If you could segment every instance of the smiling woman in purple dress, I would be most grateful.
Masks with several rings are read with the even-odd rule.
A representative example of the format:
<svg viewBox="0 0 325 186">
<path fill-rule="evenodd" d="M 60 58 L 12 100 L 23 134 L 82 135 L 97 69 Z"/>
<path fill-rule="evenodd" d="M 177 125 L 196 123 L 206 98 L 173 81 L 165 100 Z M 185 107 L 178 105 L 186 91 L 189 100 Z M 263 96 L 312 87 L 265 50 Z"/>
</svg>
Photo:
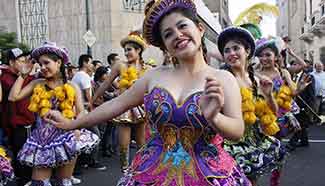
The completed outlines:
<svg viewBox="0 0 325 186">
<path fill-rule="evenodd" d="M 134 85 L 120 96 L 100 106 L 86 116 L 73 121 L 66 120 L 58 111 L 50 111 L 47 115 L 47 120 L 59 128 L 71 129 L 93 125 L 99 122 L 114 118 L 128 109 L 144 103 L 147 121 L 153 132 L 146 145 L 137 152 L 127 173 L 119 181 L 118 185 L 129 186 L 137 185 L 204 186 L 211 185 L 215 186 L 234 185 L 240 185 L 247 186 L 251 185 L 249 181 L 234 160 L 222 147 L 223 137 L 234 140 L 240 139 L 245 131 L 241 111 L 241 100 L 240 91 L 235 79 L 229 72 L 214 69 L 208 65 L 204 59 L 203 45 L 202 40 L 205 31 L 204 27 L 198 20 L 194 2 L 190 0 L 161 0 L 159 1 L 150 1 L 146 7 L 146 17 L 144 21 L 144 36 L 149 43 L 160 48 L 173 56 L 177 64 L 155 68 L 146 73 L 143 77 L 136 81 Z M 209 141 L 218 133 L 220 138 L 214 138 L 214 145 Z"/>
</svg>

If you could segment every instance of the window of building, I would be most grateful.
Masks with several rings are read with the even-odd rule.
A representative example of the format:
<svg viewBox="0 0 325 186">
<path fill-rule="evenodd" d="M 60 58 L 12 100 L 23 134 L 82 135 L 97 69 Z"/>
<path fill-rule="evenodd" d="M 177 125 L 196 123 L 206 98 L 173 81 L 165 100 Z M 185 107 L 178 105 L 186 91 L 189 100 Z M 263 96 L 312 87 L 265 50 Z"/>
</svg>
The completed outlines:
<svg viewBox="0 0 325 186">
<path fill-rule="evenodd" d="M 302 35 L 305 31 L 304 32 L 304 27 L 302 27 L 301 29 L 301 33 Z"/>
<path fill-rule="evenodd" d="M 324 46 L 319 49 L 320 51 L 319 50 L 320 54 L 320 60 L 324 65 L 325 63 L 325 46 Z"/>
<path fill-rule="evenodd" d="M 227 7 L 227 2 L 228 4 L 227 0 L 223 0 L 223 3 L 224 7 Z"/>
<path fill-rule="evenodd" d="M 315 16 L 314 15 L 311 19 L 311 25 L 313 26 L 314 25 L 316 20 Z"/>
<path fill-rule="evenodd" d="M 324 16 L 325 14 L 325 5 L 324 3 L 321 7 L 321 16 Z"/>
</svg>

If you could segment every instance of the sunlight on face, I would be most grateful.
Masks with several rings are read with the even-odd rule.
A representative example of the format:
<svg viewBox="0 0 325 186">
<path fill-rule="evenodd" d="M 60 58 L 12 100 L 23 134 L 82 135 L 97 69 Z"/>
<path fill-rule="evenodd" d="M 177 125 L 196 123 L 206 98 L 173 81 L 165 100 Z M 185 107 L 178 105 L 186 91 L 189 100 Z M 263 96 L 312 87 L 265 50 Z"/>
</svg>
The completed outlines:
<svg viewBox="0 0 325 186">
<path fill-rule="evenodd" d="M 274 51 L 270 48 L 265 48 L 258 56 L 259 60 L 263 67 L 273 67 L 275 63 L 276 57 Z"/>
<path fill-rule="evenodd" d="M 41 67 L 41 72 L 45 78 L 51 78 L 58 74 L 60 71 L 60 67 L 61 63 L 62 63 L 60 59 L 56 61 L 55 61 L 45 54 L 46 55 L 42 55 L 39 59 L 39 63 Z"/>
<path fill-rule="evenodd" d="M 242 43 L 238 41 L 232 40 L 230 40 L 225 46 L 223 51 L 224 57 L 226 63 L 233 67 L 235 66 L 239 67 L 240 66 L 245 66 L 247 60 L 248 54 L 249 56 L 249 51 L 247 51 Z"/>
<path fill-rule="evenodd" d="M 193 57 L 199 50 L 201 46 L 201 39 L 204 33 L 204 29 L 201 24 L 197 25 L 190 19 L 182 15 L 181 13 L 175 12 L 163 18 L 163 19 L 160 25 L 160 31 L 161 37 L 165 47 L 170 54 L 175 57 L 179 59 Z"/>
</svg>

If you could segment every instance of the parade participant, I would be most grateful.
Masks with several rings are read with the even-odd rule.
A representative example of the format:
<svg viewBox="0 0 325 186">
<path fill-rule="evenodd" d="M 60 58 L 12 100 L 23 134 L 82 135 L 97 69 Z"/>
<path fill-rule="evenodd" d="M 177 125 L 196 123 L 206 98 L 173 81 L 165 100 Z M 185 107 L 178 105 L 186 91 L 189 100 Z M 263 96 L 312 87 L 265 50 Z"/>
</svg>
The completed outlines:
<svg viewBox="0 0 325 186">
<path fill-rule="evenodd" d="M 142 37 L 139 32 L 131 32 L 126 38 L 122 39 L 120 43 L 124 50 L 127 62 L 120 62 L 116 63 L 112 66 L 111 71 L 109 77 L 99 88 L 96 92 L 94 96 L 94 101 L 100 96 L 104 94 L 105 90 L 109 89 L 114 81 L 118 78 L 119 90 L 121 94 L 128 89 L 147 69 L 145 64 L 142 58 L 142 52 L 146 49 L 147 45 L 145 41 Z M 113 122 L 118 124 L 119 128 L 119 141 L 120 145 L 119 149 L 120 153 L 120 160 L 121 168 L 122 172 L 126 172 L 129 165 L 129 149 L 131 138 L 131 127 L 135 127 L 136 137 L 136 142 L 139 149 L 145 142 L 145 134 L 144 115 L 142 107 L 136 107 L 124 113 L 116 118 L 113 119 Z"/>
<path fill-rule="evenodd" d="M 9 100 L 15 102 L 31 96 L 28 109 L 36 114 L 36 127 L 33 131 L 20 151 L 18 155 L 18 160 L 22 163 L 33 167 L 32 176 L 32 186 L 51 186 L 50 179 L 52 172 L 52 168 L 57 168 L 57 174 L 56 185 L 63 185 L 61 186 L 71 185 L 71 178 L 76 158 L 81 150 L 87 150 L 98 142 L 98 136 L 95 135 L 84 129 L 71 131 L 66 131 L 55 127 L 44 121 L 44 115 L 51 109 L 61 111 L 65 118 L 70 120 L 80 116 L 84 110 L 80 90 L 74 85 L 66 81 L 65 64 L 69 61 L 67 51 L 63 48 L 58 47 L 55 43 L 46 42 L 45 44 L 33 50 L 31 56 L 40 63 L 42 76 L 45 79 L 39 79 L 31 81 L 28 85 L 22 88 L 25 76 L 21 75 L 18 77 L 9 94 Z"/>
<path fill-rule="evenodd" d="M 257 185 L 257 180 L 261 175 L 269 172 L 276 167 L 280 166 L 286 154 L 283 147 L 278 139 L 269 136 L 278 132 L 279 130 L 276 120 L 277 105 L 272 94 L 272 81 L 268 78 L 260 76 L 259 79 L 255 74 L 250 59 L 254 57 L 255 43 L 253 36 L 245 29 L 238 27 L 230 27 L 221 32 L 218 38 L 218 47 L 230 69 L 230 70 L 234 75 L 241 90 L 242 100 L 242 109 L 245 126 L 245 131 L 244 136 L 239 142 L 225 141 L 224 149 L 230 153 L 236 160 L 251 181 L 253 185 Z"/>
<path fill-rule="evenodd" d="M 2 86 L 2 92 L 3 96 L 1 104 L 2 109 L 1 116 L 1 126 L 5 129 L 5 133 L 8 138 L 8 144 L 11 148 L 13 157 L 12 165 L 14 168 L 16 178 L 15 181 L 18 186 L 24 186 L 31 178 L 31 170 L 30 168 L 19 163 L 16 158 L 18 153 L 24 144 L 30 132 L 35 120 L 33 113 L 28 110 L 29 99 L 27 98 L 21 100 L 14 103 L 11 103 L 8 99 L 9 93 L 11 88 L 14 84 L 19 75 L 23 75 L 26 77 L 23 83 L 23 87 L 30 83 L 35 77 L 28 74 L 31 69 L 33 64 L 30 59 L 30 53 L 24 53 L 20 48 L 14 48 L 6 51 L 6 58 L 3 63 L 10 65 L 2 69 L 2 74 L 0 79 Z"/>
<path fill-rule="evenodd" d="M 14 171 L 11 165 L 11 160 L 8 156 L 6 152 L 5 148 L 0 146 L 0 185 L 5 185 L 8 181 L 13 179 L 14 177 Z M 1 128 L 0 141 L 0 145 L 3 145 L 4 143 L 4 132 L 2 126 Z M 0 104 L 2 101 L 2 91 L 1 80 L 0 83 Z M 2 72 L 0 68 L 0 77 L 2 74 Z"/>
<path fill-rule="evenodd" d="M 120 96 L 100 106 L 86 116 L 73 121 L 68 121 L 58 111 L 50 111 L 47 115 L 48 121 L 59 127 L 70 129 L 97 123 L 115 117 L 129 109 L 144 103 L 147 121 L 153 131 L 151 137 L 143 147 L 136 154 L 127 174 L 117 184 L 122 186 L 145 185 L 160 185 L 181 186 L 212 185 L 216 186 L 225 185 L 252 185 L 236 164 L 235 160 L 222 148 L 222 138 L 220 138 L 221 143 L 216 147 L 209 142 L 217 133 L 229 139 L 237 140 L 242 137 L 244 130 L 240 104 L 241 100 L 240 91 L 235 79 L 229 72 L 214 69 L 205 62 L 202 47 L 202 41 L 205 30 L 203 24 L 199 22 L 194 2 L 190 0 L 163 0 L 161 1 L 150 1 L 146 7 L 146 15 L 143 26 L 145 39 L 151 44 L 167 51 L 176 59 L 178 64 L 158 67 L 148 72 L 129 89 Z"/>
<path fill-rule="evenodd" d="M 280 130 L 275 136 L 280 139 L 286 136 L 299 129 L 300 127 L 299 123 L 293 114 L 299 113 L 299 108 L 293 100 L 293 97 L 306 87 L 309 83 L 307 77 L 296 86 L 292 80 L 289 72 L 285 69 L 280 67 L 276 62 L 279 57 L 281 49 L 282 43 L 280 39 L 274 38 L 276 39 L 261 39 L 257 42 L 256 55 L 259 59 L 262 67 L 258 73 L 262 75 L 266 76 L 272 79 L 274 86 L 274 90 L 277 104 L 279 108 L 277 114 L 278 119 L 277 120 Z M 280 184 L 280 177 L 281 171 L 280 167 L 272 171 L 271 184 L 272 186 L 276 186 Z"/>
<path fill-rule="evenodd" d="M 288 136 L 298 128 L 299 128 L 299 124 L 293 115 L 299 113 L 299 108 L 293 100 L 293 98 L 303 90 L 311 83 L 309 78 L 307 77 L 302 78 L 302 81 L 299 81 L 297 85 L 292 81 L 290 73 L 285 68 L 281 68 L 277 62 L 279 58 L 280 53 L 282 44 L 280 38 L 266 39 L 263 38 L 257 41 L 256 55 L 259 59 L 262 67 L 258 72 L 259 74 L 264 75 L 272 79 L 274 86 L 274 90 L 277 104 L 279 108 L 277 113 L 280 130 L 276 137 L 280 138 Z"/>
</svg>

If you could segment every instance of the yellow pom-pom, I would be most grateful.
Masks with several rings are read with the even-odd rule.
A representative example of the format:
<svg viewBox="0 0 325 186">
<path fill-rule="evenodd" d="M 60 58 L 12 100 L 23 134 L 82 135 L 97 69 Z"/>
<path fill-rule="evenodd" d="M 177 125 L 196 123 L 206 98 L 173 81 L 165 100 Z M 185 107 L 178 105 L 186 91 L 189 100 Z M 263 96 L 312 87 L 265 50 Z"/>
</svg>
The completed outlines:
<svg viewBox="0 0 325 186">
<path fill-rule="evenodd" d="M 67 97 L 73 99 L 75 96 L 75 91 L 74 87 L 69 84 L 67 84 L 67 83 L 63 85 L 63 87 L 66 93 Z"/>
<path fill-rule="evenodd" d="M 285 99 L 287 99 L 287 95 L 281 92 L 278 94 L 278 98 Z"/>
<path fill-rule="evenodd" d="M 40 107 L 43 108 L 51 108 L 52 106 L 51 102 L 50 101 L 46 99 L 42 99 L 39 104 Z"/>
<path fill-rule="evenodd" d="M 31 102 L 28 107 L 28 110 L 32 112 L 38 112 L 39 110 L 38 104 L 36 103 Z"/>
<path fill-rule="evenodd" d="M 253 102 L 248 100 L 246 102 L 245 100 L 242 104 L 242 112 L 254 112 L 255 111 L 255 107 Z"/>
<path fill-rule="evenodd" d="M 75 113 L 71 110 L 69 109 L 64 110 L 62 111 L 62 115 L 66 118 L 71 119 L 75 117 Z"/>
<path fill-rule="evenodd" d="M 128 68 L 127 71 L 128 74 L 133 73 L 137 73 L 137 69 L 133 66 L 132 66 Z"/>
<path fill-rule="evenodd" d="M 52 95 L 50 91 L 42 91 L 44 92 L 40 93 L 39 97 L 41 98 L 39 99 L 50 99 Z"/>
<path fill-rule="evenodd" d="M 44 91 L 45 91 L 45 89 L 42 85 L 38 84 L 39 85 L 36 85 L 33 91 L 34 94 L 39 95 Z"/>
<path fill-rule="evenodd" d="M 273 121 L 272 122 L 272 117 L 269 115 L 264 115 L 260 118 L 262 125 L 266 125 L 266 126 L 271 124 Z"/>
<path fill-rule="evenodd" d="M 122 70 L 120 74 L 121 78 L 122 79 L 126 79 L 128 76 L 128 72 L 127 74 L 126 70 Z"/>
<path fill-rule="evenodd" d="M 247 124 L 251 125 L 255 123 L 256 121 L 256 115 L 252 112 L 244 112 L 243 117 L 245 124 Z"/>
<path fill-rule="evenodd" d="M 40 116 L 42 117 L 46 115 L 45 114 L 51 109 L 49 108 L 42 108 L 40 112 Z"/>
<path fill-rule="evenodd" d="M 127 79 L 130 81 L 135 80 L 138 78 L 137 73 L 135 72 L 131 73 L 129 73 L 129 75 Z"/>
<path fill-rule="evenodd" d="M 7 156 L 6 151 L 3 147 L 0 147 L 0 156 L 5 157 Z"/>
<path fill-rule="evenodd" d="M 276 133 L 280 131 L 280 129 L 276 123 L 273 123 L 273 124 L 263 127 L 263 130 L 266 135 L 272 136 L 276 134 Z"/>
<path fill-rule="evenodd" d="M 119 82 L 119 88 L 128 88 L 129 82 L 129 81 L 125 79 L 121 79 Z"/>
<path fill-rule="evenodd" d="M 289 96 L 291 96 L 291 89 L 287 86 L 283 85 L 280 89 L 280 93 L 281 92 Z"/>
<path fill-rule="evenodd" d="M 69 110 L 72 110 L 73 108 L 73 104 L 70 103 L 72 102 L 68 100 L 64 100 L 64 101 L 60 103 L 60 109 L 63 110 L 67 110 L 65 109 Z"/>
<path fill-rule="evenodd" d="M 260 99 L 256 101 L 255 108 L 255 112 L 258 117 L 260 117 L 265 114 L 266 110 L 268 107 L 267 102 L 266 104 L 265 100 Z"/>
<path fill-rule="evenodd" d="M 63 101 L 65 98 L 65 93 L 62 91 L 58 92 L 56 92 L 56 96 L 59 101 Z"/>
<path fill-rule="evenodd" d="M 31 102 L 35 103 L 36 104 L 40 102 L 40 96 L 38 96 L 34 94 L 33 95 L 31 98 Z"/>
<path fill-rule="evenodd" d="M 251 90 L 247 88 L 241 88 L 240 90 L 242 98 L 242 101 L 251 100 L 253 100 L 253 95 Z"/>
<path fill-rule="evenodd" d="M 286 101 L 285 103 L 284 101 L 283 108 L 286 110 L 290 110 L 291 108 L 291 102 L 290 101 Z"/>
<path fill-rule="evenodd" d="M 281 107 L 284 103 L 284 100 L 281 98 L 277 98 L 276 100 L 277 104 Z"/>
</svg>

